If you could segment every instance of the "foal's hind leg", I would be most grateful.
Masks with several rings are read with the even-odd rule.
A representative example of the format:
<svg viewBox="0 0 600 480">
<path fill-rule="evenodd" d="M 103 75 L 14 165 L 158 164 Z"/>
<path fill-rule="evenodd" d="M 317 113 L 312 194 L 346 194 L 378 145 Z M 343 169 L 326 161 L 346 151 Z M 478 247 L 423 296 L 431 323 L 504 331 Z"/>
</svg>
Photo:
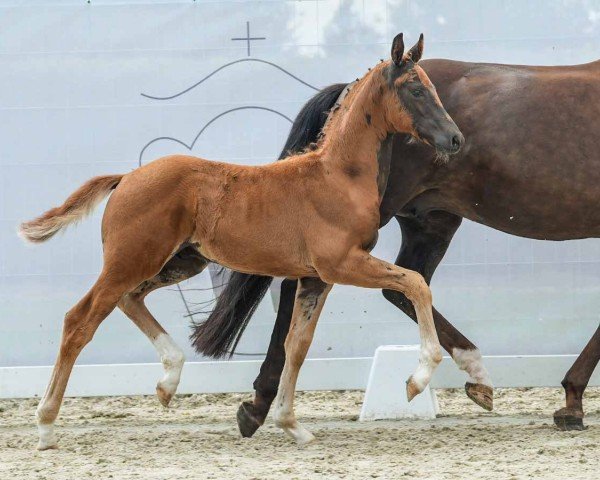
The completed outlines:
<svg viewBox="0 0 600 480">
<path fill-rule="evenodd" d="M 274 418 L 277 426 L 281 427 L 284 431 L 300 444 L 305 444 L 314 440 L 314 436 L 297 422 L 293 409 L 293 404 L 297 377 L 311 343 L 317 322 L 326 298 L 332 286 L 327 284 L 316 278 L 303 278 L 298 282 L 298 286 L 290 330 L 285 341 L 285 363 L 275 403 Z"/>
<path fill-rule="evenodd" d="M 167 262 L 159 274 L 153 278 L 142 283 L 138 288 L 122 297 L 118 304 L 119 308 L 128 316 L 149 339 L 157 350 L 165 372 L 163 377 L 156 386 L 157 395 L 162 405 L 167 407 L 176 391 L 185 359 L 183 351 L 176 344 L 145 306 L 144 300 L 147 295 L 158 288 L 178 283 L 194 276 L 202 271 L 209 262 L 192 247 L 186 247 Z"/>
<path fill-rule="evenodd" d="M 85 345 L 90 342 L 98 326 L 114 308 L 125 289 L 122 284 L 109 281 L 108 276 L 102 274 L 94 286 L 65 316 L 60 349 L 50 382 L 43 398 L 38 406 L 36 414 L 38 422 L 39 438 L 38 449 L 43 450 L 58 447 L 54 433 L 54 422 L 58 414 L 72 369 L 77 357 Z"/>
<path fill-rule="evenodd" d="M 148 310 L 144 303 L 143 295 L 138 293 L 131 293 L 123 296 L 119 303 L 119 307 L 151 341 L 158 353 L 165 372 L 163 378 L 157 383 L 156 390 L 160 403 L 166 408 L 176 391 L 185 359 L 183 352 Z"/>
<path fill-rule="evenodd" d="M 125 293 L 132 291 L 145 280 L 156 276 L 167 261 L 186 232 L 174 234 L 170 237 L 157 235 L 150 229 L 140 229 L 136 223 L 129 223 L 115 229 L 108 229 L 109 233 L 104 234 L 104 266 L 101 274 L 93 287 L 65 317 L 62 339 L 56 364 L 46 393 L 38 408 L 37 414 L 40 438 L 39 449 L 56 448 L 53 425 L 58 414 L 70 374 L 77 357 L 83 348 L 92 338 L 98 326 L 115 307 Z M 107 221 L 108 209 L 103 221 Z"/>
</svg>

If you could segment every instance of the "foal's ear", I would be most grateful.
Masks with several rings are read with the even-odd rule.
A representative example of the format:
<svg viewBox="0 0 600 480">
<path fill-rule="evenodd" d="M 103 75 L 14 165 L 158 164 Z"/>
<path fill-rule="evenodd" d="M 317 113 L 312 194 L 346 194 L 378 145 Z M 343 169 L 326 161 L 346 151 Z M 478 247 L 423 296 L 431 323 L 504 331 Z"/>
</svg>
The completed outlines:
<svg viewBox="0 0 600 480">
<path fill-rule="evenodd" d="M 400 66 L 402 62 L 404 50 L 403 33 L 399 33 L 394 39 L 392 45 L 391 52 L 391 56 L 392 60 L 395 65 Z"/>
<path fill-rule="evenodd" d="M 424 38 L 423 33 L 421 33 L 418 41 L 407 53 L 407 57 L 408 57 L 415 63 L 416 63 L 421 59 L 423 52 L 424 42 Z"/>
</svg>

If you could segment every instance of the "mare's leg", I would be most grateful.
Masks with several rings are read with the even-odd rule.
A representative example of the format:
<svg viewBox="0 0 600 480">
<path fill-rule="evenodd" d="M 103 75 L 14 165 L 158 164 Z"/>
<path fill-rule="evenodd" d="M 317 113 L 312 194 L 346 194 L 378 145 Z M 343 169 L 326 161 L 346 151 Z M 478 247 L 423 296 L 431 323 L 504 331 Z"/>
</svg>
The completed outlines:
<svg viewBox="0 0 600 480">
<path fill-rule="evenodd" d="M 434 212 L 422 217 L 397 217 L 402 231 L 402 246 L 396 261 L 396 265 L 416 271 L 422 274 L 428 284 L 445 253 L 454 235 L 461 223 L 462 218 L 445 212 Z M 468 397 L 484 409 L 491 411 L 493 407 L 493 386 L 482 360 L 479 349 L 440 314 L 437 310 L 433 309 L 434 322 L 442 347 L 452 356 L 458 367 L 469 375 L 465 388 Z M 382 295 L 416 322 L 416 315 L 412 304 L 403 293 L 392 290 L 384 290 Z"/>
<path fill-rule="evenodd" d="M 243 437 L 251 437 L 264 422 L 277 392 L 285 360 L 285 354 L 284 343 L 290 327 L 298 281 L 285 279 L 282 283 L 279 306 L 274 327 L 265 359 L 261 365 L 260 372 L 254 382 L 255 395 L 252 402 L 245 401 L 240 405 L 237 415 L 238 427 Z"/>
<path fill-rule="evenodd" d="M 65 315 L 61 343 L 57 360 L 48 386 L 44 396 L 38 406 L 36 413 L 38 424 L 39 438 L 38 449 L 43 450 L 58 447 L 54 433 L 54 422 L 58 414 L 72 369 L 77 357 L 85 345 L 90 342 L 99 325 L 112 311 L 123 294 L 130 286 L 124 281 L 120 281 L 104 271 L 90 291 Z"/>
<path fill-rule="evenodd" d="M 557 410 L 554 414 L 554 421 L 558 428 L 562 430 L 583 430 L 583 409 L 582 398 L 590 378 L 593 372 L 600 360 L 600 325 L 592 337 L 567 373 L 562 382 L 566 395 L 566 407 Z"/>
<path fill-rule="evenodd" d="M 297 377 L 311 343 L 316 325 L 327 295 L 332 287 L 317 278 L 304 278 L 299 281 L 294 305 L 291 325 L 285 341 L 285 362 L 281 380 L 275 401 L 275 407 L 274 416 L 276 425 L 280 427 L 300 444 L 310 443 L 314 438 L 312 434 L 297 422 L 293 409 L 293 404 Z"/>
<path fill-rule="evenodd" d="M 165 372 L 163 377 L 156 386 L 157 395 L 162 405 L 167 407 L 176 391 L 185 359 L 183 352 L 148 310 L 144 302 L 145 297 L 154 290 L 183 281 L 200 273 L 209 262 L 191 246 L 183 249 L 171 258 L 157 275 L 151 279 L 144 281 L 138 288 L 122 297 L 118 304 L 119 307 L 149 339 L 157 351 Z"/>
</svg>

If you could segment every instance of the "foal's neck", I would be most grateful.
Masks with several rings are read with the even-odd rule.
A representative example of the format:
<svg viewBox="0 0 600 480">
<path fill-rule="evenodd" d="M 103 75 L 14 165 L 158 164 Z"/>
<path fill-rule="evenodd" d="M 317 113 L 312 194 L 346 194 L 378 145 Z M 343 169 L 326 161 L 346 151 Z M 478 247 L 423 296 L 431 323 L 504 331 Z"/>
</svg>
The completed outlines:
<svg viewBox="0 0 600 480">
<path fill-rule="evenodd" d="M 373 182 L 376 186 L 379 172 L 379 165 L 377 156 L 382 142 L 388 134 L 389 129 L 384 114 L 385 107 L 381 101 L 385 87 L 381 67 L 376 67 L 358 82 L 350 91 L 337 110 L 332 113 L 329 121 L 324 130 L 324 141 L 322 147 L 322 160 L 329 165 L 340 167 L 342 171 L 357 181 Z"/>
</svg>

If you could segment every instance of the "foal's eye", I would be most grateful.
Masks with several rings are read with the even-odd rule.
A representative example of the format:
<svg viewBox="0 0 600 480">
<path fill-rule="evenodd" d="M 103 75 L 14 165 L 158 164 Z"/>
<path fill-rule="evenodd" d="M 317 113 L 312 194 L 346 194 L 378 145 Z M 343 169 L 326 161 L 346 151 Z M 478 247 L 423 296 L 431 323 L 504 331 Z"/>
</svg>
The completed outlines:
<svg viewBox="0 0 600 480">
<path fill-rule="evenodd" d="M 412 90 L 411 93 L 414 97 L 418 98 L 423 96 L 424 94 L 422 90 L 418 89 L 414 90 Z"/>
</svg>

